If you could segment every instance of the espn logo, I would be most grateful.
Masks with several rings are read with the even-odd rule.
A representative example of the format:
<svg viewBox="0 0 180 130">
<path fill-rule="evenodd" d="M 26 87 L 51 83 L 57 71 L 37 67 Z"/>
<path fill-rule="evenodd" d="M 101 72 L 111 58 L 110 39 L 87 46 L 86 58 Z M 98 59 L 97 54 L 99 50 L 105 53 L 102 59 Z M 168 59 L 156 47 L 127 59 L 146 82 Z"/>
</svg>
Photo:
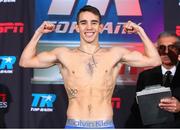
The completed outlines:
<svg viewBox="0 0 180 130">
<path fill-rule="evenodd" d="M 0 33 L 10 33 L 8 32 L 17 33 L 23 33 L 24 31 L 24 23 L 20 22 L 14 22 L 16 23 L 10 22 L 6 22 L 4 23 L 0 23 Z"/>
</svg>

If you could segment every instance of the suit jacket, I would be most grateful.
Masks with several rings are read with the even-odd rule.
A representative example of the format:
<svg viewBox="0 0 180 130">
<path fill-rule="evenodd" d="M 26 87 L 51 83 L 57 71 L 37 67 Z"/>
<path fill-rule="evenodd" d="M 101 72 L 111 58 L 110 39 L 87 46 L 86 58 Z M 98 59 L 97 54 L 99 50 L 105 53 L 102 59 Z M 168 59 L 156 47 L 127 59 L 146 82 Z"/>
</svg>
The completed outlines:
<svg viewBox="0 0 180 130">
<path fill-rule="evenodd" d="M 140 73 L 137 82 L 137 86 L 136 91 L 141 91 L 143 89 L 147 86 L 153 85 L 160 84 L 162 85 L 163 77 L 162 73 L 161 66 L 157 66 L 157 67 L 150 69 L 144 71 Z M 131 109 L 131 113 L 129 119 L 127 120 L 126 127 L 133 128 L 138 128 L 145 127 L 144 125 L 143 127 L 142 121 L 141 119 L 139 110 L 138 105 L 136 102 L 136 100 L 134 100 L 134 103 Z M 180 102 L 180 64 L 178 64 L 175 74 L 173 77 L 170 87 L 172 92 L 172 95 L 178 99 Z M 180 127 L 180 112 L 174 114 L 175 118 L 175 122 L 172 127 Z M 163 128 L 163 123 L 162 126 L 156 126 Z"/>
</svg>

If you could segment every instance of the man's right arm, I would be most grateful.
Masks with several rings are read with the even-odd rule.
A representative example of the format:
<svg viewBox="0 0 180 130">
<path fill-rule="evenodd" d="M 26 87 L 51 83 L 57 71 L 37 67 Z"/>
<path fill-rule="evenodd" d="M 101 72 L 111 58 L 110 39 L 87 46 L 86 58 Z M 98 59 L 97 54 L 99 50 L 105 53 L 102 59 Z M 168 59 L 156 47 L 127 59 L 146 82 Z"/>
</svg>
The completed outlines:
<svg viewBox="0 0 180 130">
<path fill-rule="evenodd" d="M 36 50 L 37 44 L 38 42 L 41 37 L 44 33 L 48 33 L 53 31 L 54 29 L 54 25 L 47 22 L 43 22 L 39 28 L 37 29 L 32 38 L 23 51 L 23 52 L 20 59 L 19 65 L 23 67 L 32 68 L 42 68 L 49 67 L 55 64 L 56 60 L 57 60 L 56 55 L 57 48 L 49 52 L 42 52 L 38 54 L 37 53 L 37 48 Z"/>
</svg>

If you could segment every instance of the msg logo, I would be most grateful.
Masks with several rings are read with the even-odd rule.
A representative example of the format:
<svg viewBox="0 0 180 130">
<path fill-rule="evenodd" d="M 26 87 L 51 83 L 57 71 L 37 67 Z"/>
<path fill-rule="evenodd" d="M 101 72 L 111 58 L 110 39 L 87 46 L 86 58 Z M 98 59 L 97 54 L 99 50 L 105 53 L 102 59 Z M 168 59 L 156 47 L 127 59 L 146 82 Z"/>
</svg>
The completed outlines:
<svg viewBox="0 0 180 130">
<path fill-rule="evenodd" d="M 142 16 L 142 12 L 140 6 L 139 0 L 112 0 L 115 4 L 117 16 Z M 76 4 L 76 0 L 52 0 L 48 13 L 50 15 L 71 15 L 73 8 Z M 87 5 L 91 5 L 97 8 L 100 12 L 103 17 L 106 14 L 109 3 L 110 5 L 110 0 L 87 0 Z"/>
</svg>

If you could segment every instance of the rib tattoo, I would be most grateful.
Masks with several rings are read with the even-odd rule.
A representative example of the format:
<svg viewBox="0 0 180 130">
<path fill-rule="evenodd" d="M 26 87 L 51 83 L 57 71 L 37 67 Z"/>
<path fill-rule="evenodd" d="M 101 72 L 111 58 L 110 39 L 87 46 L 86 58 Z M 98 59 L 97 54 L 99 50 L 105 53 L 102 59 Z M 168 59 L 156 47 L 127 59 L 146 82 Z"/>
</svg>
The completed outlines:
<svg viewBox="0 0 180 130">
<path fill-rule="evenodd" d="M 72 99 L 77 97 L 78 91 L 77 89 L 67 88 L 67 92 L 69 99 Z"/>
</svg>

